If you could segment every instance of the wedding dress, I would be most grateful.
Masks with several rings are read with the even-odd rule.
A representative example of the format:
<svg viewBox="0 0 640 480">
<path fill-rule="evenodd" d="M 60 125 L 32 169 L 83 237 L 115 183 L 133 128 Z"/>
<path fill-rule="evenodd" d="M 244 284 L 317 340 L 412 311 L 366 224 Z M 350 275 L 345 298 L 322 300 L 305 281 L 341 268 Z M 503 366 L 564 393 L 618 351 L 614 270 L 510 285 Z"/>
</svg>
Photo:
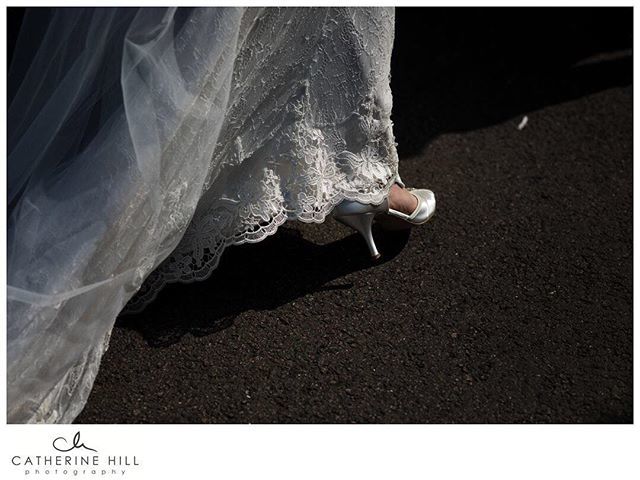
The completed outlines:
<svg viewBox="0 0 640 480">
<path fill-rule="evenodd" d="M 263 240 L 286 221 L 321 222 L 344 199 L 380 204 L 399 177 L 391 119 L 390 61 L 394 32 L 394 11 L 386 8 L 206 8 L 191 9 L 59 8 L 29 12 L 22 26 L 9 76 L 8 149 L 8 419 L 9 423 L 72 422 L 86 402 L 117 315 L 127 303 L 130 310 L 142 309 L 166 282 L 200 280 L 212 274 L 226 246 Z"/>
</svg>

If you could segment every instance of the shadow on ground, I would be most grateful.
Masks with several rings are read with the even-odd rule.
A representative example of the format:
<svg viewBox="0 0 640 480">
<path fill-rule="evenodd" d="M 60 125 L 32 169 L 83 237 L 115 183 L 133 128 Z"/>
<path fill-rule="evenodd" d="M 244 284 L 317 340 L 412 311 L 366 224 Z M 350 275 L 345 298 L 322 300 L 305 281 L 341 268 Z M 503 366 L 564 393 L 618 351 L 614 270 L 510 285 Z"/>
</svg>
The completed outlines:
<svg viewBox="0 0 640 480">
<path fill-rule="evenodd" d="M 380 260 L 374 261 L 369 258 L 363 240 L 357 235 L 352 235 L 326 245 L 319 245 L 304 239 L 299 231 L 289 228 L 281 228 L 275 235 L 257 244 L 232 247 L 225 252 L 218 267 L 208 280 L 185 284 L 179 283 L 166 286 L 159 294 L 157 298 L 140 313 L 120 316 L 116 325 L 139 331 L 152 347 L 161 347 L 173 344 L 187 333 L 198 336 L 209 335 L 231 326 L 235 317 L 248 310 L 272 310 L 311 292 L 331 290 L 348 290 L 352 285 L 340 283 L 326 286 L 331 282 L 353 272 L 380 265 L 393 259 L 405 246 L 409 237 L 409 231 L 388 231 L 374 230 L 378 246 L 384 254 Z"/>
</svg>

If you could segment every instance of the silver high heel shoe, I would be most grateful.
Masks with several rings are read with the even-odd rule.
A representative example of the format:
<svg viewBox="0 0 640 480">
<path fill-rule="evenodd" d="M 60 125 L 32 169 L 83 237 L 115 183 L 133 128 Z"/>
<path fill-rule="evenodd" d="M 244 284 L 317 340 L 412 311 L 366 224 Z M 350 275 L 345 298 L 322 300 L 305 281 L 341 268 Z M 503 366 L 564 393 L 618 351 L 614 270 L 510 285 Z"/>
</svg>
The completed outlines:
<svg viewBox="0 0 640 480">
<path fill-rule="evenodd" d="M 345 200 L 335 207 L 333 211 L 333 217 L 338 221 L 352 228 L 360 233 L 365 240 L 369 249 L 372 259 L 379 259 L 381 255 L 375 244 L 372 233 L 372 226 L 374 218 L 380 214 L 386 214 L 395 219 L 398 219 L 411 225 L 420 225 L 426 223 L 434 214 L 436 205 L 435 196 L 432 191 L 424 189 L 406 189 L 417 198 L 418 204 L 414 212 L 408 215 L 398 211 L 389 208 L 387 198 L 379 205 L 365 204 L 355 201 Z"/>
</svg>

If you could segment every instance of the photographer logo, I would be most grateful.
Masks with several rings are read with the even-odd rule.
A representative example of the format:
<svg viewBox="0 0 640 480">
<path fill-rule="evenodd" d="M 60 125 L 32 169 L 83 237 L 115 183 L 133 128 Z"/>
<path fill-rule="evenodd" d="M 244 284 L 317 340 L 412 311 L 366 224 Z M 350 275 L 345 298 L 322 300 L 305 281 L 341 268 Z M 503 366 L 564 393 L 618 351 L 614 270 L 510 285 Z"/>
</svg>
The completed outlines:
<svg viewBox="0 0 640 480">
<path fill-rule="evenodd" d="M 100 454 L 93 444 L 83 440 L 79 431 L 71 437 L 58 436 L 52 440 L 51 445 L 53 451 L 46 454 L 27 454 L 13 455 L 10 460 L 14 468 L 21 469 L 24 476 L 59 476 L 86 477 L 124 476 L 130 471 L 140 466 L 139 458 L 134 455 L 110 454 Z"/>
</svg>

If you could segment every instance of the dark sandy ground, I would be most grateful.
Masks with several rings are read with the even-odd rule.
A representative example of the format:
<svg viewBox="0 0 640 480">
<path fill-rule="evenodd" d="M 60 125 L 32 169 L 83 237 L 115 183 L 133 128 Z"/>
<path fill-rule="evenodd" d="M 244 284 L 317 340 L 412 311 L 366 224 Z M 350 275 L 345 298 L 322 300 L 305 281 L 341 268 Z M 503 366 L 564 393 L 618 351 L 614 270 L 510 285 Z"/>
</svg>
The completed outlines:
<svg viewBox="0 0 640 480">
<path fill-rule="evenodd" d="M 401 172 L 407 184 L 430 187 L 437 193 L 438 210 L 434 221 L 407 234 L 375 232 L 385 260 L 370 264 L 363 240 L 332 220 L 323 225 L 288 224 L 262 244 L 230 248 L 215 275 L 203 283 L 168 286 L 145 312 L 119 319 L 88 404 L 77 420 L 82 423 L 299 422 L 559 422 L 632 422 L 632 131 L 631 10 L 545 13 L 510 13 L 509 22 L 493 22 L 494 12 L 458 10 L 433 10 L 422 17 L 399 9 L 393 76 L 395 130 L 401 154 Z M 529 123 L 522 131 L 516 128 L 525 114 Z M 423 19 L 425 28 L 412 28 Z"/>
</svg>

